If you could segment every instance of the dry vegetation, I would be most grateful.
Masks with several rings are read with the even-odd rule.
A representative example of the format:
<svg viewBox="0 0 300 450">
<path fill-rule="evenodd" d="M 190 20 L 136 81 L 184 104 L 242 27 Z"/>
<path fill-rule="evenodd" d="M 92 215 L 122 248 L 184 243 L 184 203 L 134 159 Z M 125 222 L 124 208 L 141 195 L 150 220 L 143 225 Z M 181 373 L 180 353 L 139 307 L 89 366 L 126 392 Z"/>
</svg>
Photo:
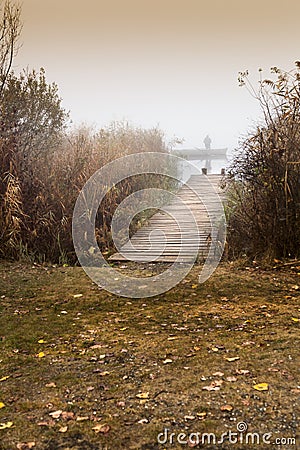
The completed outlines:
<svg viewBox="0 0 300 450">
<path fill-rule="evenodd" d="M 245 253 L 253 257 L 261 256 L 278 257 L 298 257 L 300 250 L 300 193 L 299 186 L 300 164 L 300 62 L 296 62 L 296 68 L 288 72 L 272 67 L 272 79 L 260 79 L 258 90 L 253 87 L 247 72 L 240 74 L 240 83 L 245 86 L 260 104 L 263 115 L 263 119 L 257 128 L 243 141 L 231 167 L 231 177 L 228 181 L 231 192 L 229 196 L 228 212 L 229 224 L 229 244 L 231 256 L 236 256 Z"/>
<path fill-rule="evenodd" d="M 73 209 L 79 193 L 85 183 L 94 172 L 116 158 L 139 152 L 157 151 L 166 152 L 167 148 L 163 140 L 162 131 L 155 129 L 146 130 L 123 123 L 114 123 L 96 133 L 85 127 L 65 133 L 63 137 L 56 137 L 56 148 L 48 148 L 38 154 L 26 153 L 23 148 L 18 148 L 2 143 L 0 158 L 1 173 L 0 178 L 1 206 L 0 213 L 0 255 L 4 258 L 25 258 L 35 261 L 49 261 L 63 263 L 76 262 L 72 239 L 71 228 Z M 170 181 L 162 177 L 154 177 L 149 174 L 128 178 L 110 190 L 101 204 L 96 219 L 96 233 L 98 244 L 102 251 L 112 251 L 113 245 L 110 230 L 110 224 L 114 211 L 124 198 L 137 190 L 151 186 L 156 187 L 168 186 Z"/>
</svg>

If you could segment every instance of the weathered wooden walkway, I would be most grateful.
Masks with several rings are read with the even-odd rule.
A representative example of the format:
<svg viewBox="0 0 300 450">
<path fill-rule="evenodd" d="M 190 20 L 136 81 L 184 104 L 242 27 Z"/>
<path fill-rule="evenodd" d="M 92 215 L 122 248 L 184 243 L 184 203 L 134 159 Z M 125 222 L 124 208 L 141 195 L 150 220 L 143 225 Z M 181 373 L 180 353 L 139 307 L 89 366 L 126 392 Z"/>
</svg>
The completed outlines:
<svg viewBox="0 0 300 450">
<path fill-rule="evenodd" d="M 223 175 L 194 175 L 189 179 L 188 184 L 184 184 L 177 193 L 175 199 L 161 211 L 157 212 L 148 220 L 147 224 L 138 230 L 124 246 L 120 248 L 120 253 L 116 253 L 109 258 L 110 261 L 124 261 L 132 259 L 141 262 L 149 262 L 149 255 L 152 259 L 152 262 L 173 262 L 177 260 L 180 251 L 180 262 L 187 262 L 191 260 L 195 252 L 195 244 L 198 244 L 198 259 L 204 258 L 207 256 L 210 244 L 210 234 L 211 230 L 210 221 L 206 208 L 200 198 L 204 198 L 206 204 L 209 204 L 212 211 L 219 203 L 212 191 L 211 184 L 222 199 L 226 198 L 221 186 Z M 161 235 L 151 236 L 151 246 L 149 240 L 150 233 L 158 231 L 164 233 L 165 238 L 162 251 L 162 240 Z M 185 207 L 189 207 L 195 219 L 194 225 L 186 213 Z M 195 222 L 196 222 L 198 230 L 195 230 Z"/>
</svg>

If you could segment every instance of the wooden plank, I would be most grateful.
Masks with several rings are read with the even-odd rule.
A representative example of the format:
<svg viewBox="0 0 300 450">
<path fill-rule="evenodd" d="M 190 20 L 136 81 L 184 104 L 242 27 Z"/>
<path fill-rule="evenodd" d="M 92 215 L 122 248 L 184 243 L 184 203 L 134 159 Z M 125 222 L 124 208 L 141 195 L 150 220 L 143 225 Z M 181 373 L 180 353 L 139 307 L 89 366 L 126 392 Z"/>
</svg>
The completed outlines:
<svg viewBox="0 0 300 450">
<path fill-rule="evenodd" d="M 220 175 L 194 175 L 189 179 L 188 186 L 184 184 L 178 192 L 175 199 L 161 211 L 153 215 L 142 228 L 137 231 L 130 241 L 124 244 L 119 251 L 122 253 L 116 253 L 109 258 L 110 261 L 124 261 L 132 259 L 141 262 L 149 262 L 148 259 L 153 258 L 152 262 L 173 262 L 177 260 L 179 253 L 181 262 L 188 262 L 194 259 L 195 248 L 199 256 L 203 258 L 207 255 L 209 249 L 210 227 L 210 222 L 205 205 L 198 199 L 197 192 L 205 199 L 205 203 L 208 203 L 213 213 L 214 205 L 219 206 L 219 203 L 211 192 L 211 188 L 208 181 L 212 184 L 222 199 L 225 201 L 226 196 L 220 187 L 220 183 L 223 177 Z M 186 215 L 186 207 L 190 209 L 196 222 L 192 223 Z M 163 237 L 149 236 L 154 231 L 159 231 L 163 233 Z M 195 231 L 195 223 L 198 229 Z M 180 222 L 180 228 L 179 226 L 176 221 Z M 196 191 L 194 193 L 190 187 Z"/>
</svg>

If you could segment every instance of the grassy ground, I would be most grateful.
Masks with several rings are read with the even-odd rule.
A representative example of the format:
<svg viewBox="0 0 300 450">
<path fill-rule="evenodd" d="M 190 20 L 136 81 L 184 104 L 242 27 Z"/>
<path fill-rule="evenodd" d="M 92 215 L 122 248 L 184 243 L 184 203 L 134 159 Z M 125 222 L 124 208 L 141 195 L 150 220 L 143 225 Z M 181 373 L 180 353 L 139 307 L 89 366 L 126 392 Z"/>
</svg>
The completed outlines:
<svg viewBox="0 0 300 450">
<path fill-rule="evenodd" d="M 249 432 L 266 433 L 273 433 L 269 440 L 296 438 L 299 421 L 299 385 L 300 267 L 282 267 L 265 270 L 252 266 L 247 268 L 229 264 L 223 264 L 203 286 L 196 283 L 200 268 L 196 266 L 185 280 L 166 294 L 149 299 L 131 300 L 109 294 L 95 286 L 80 268 L 45 267 L 1 262 L 0 268 L 1 323 L 0 392 L 0 450 L 33 448 L 38 450 L 79 449 L 145 449 L 184 448 L 229 449 L 270 448 L 269 444 L 253 445 L 243 443 L 217 442 L 194 447 L 196 436 L 189 433 L 214 433 L 219 441 L 223 432 L 236 432 L 238 423 L 247 422 Z M 173 443 L 159 444 L 156 437 L 166 429 L 175 434 Z M 178 444 L 178 433 L 185 433 L 190 439 L 189 444 Z M 271 448 L 300 448 L 291 442 L 285 445 L 277 444 Z M 150 275 L 153 267 L 143 269 L 143 275 Z"/>
</svg>

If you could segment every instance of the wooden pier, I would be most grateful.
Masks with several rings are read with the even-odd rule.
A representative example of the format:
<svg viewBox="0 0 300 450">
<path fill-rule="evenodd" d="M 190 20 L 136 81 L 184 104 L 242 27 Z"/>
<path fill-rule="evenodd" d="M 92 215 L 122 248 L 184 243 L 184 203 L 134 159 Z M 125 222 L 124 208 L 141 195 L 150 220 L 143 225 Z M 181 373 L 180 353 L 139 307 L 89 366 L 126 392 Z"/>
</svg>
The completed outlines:
<svg viewBox="0 0 300 450">
<path fill-rule="evenodd" d="M 109 258 L 110 261 L 127 261 L 131 259 L 137 262 L 149 262 L 150 257 L 152 262 L 167 262 L 171 263 L 177 260 L 180 253 L 180 262 L 189 262 L 194 258 L 195 248 L 196 244 L 198 247 L 198 260 L 204 259 L 207 256 L 211 240 L 210 234 L 211 232 L 210 220 L 205 206 L 200 198 L 205 199 L 205 205 L 210 204 L 210 210 L 218 209 L 219 203 L 211 186 L 211 184 L 224 202 L 225 194 L 221 186 L 222 179 L 225 178 L 221 175 L 192 175 L 187 184 L 183 184 L 177 193 L 175 199 L 168 205 L 164 207 L 164 211 L 159 211 L 150 218 L 145 226 L 141 227 L 120 250 L 120 253 L 116 253 Z M 190 208 L 194 219 L 194 224 L 186 214 L 186 207 Z M 160 232 L 164 232 L 163 251 L 162 248 L 162 240 Z M 152 233 L 151 240 L 151 245 L 149 239 L 150 233 Z"/>
</svg>

